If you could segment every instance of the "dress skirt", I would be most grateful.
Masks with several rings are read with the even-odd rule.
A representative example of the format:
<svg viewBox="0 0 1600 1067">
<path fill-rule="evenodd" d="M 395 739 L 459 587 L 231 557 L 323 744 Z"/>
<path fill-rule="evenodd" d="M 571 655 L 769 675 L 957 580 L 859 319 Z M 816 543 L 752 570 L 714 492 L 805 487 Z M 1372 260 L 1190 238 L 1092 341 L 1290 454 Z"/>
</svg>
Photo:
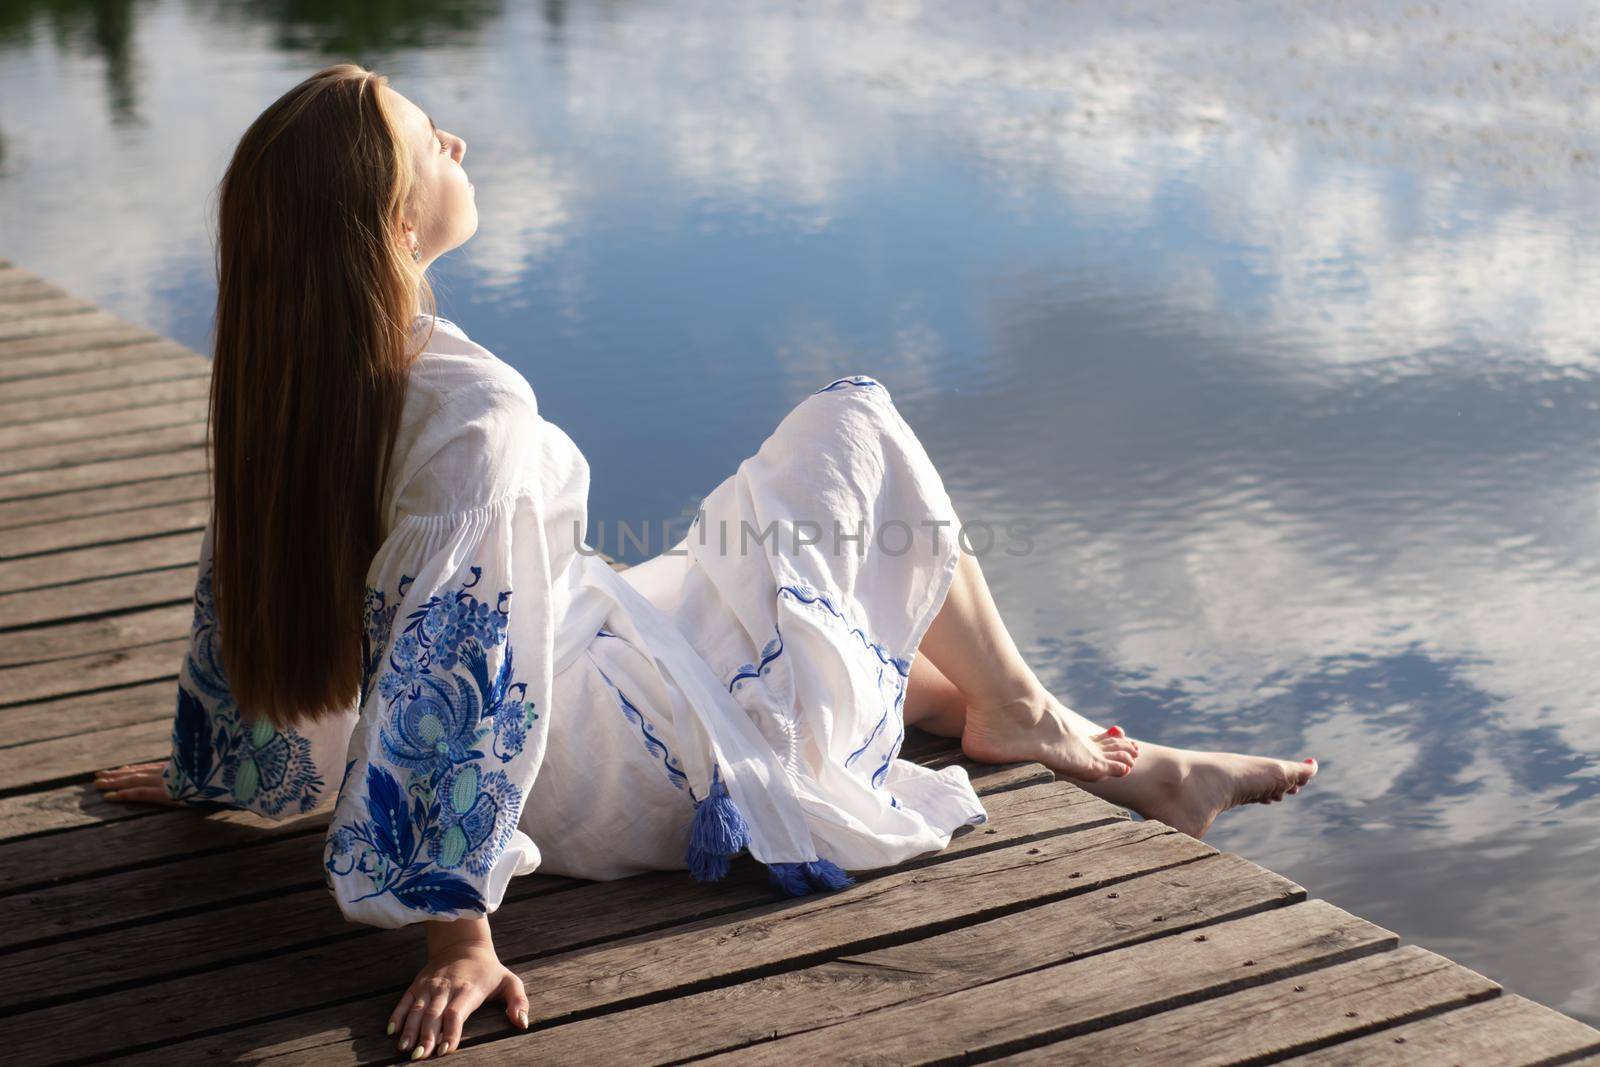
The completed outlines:
<svg viewBox="0 0 1600 1067">
<path fill-rule="evenodd" d="M 897 757 L 905 737 L 904 704 L 911 665 L 923 636 L 947 596 L 959 558 L 958 521 L 939 474 L 882 382 L 860 374 L 829 383 L 796 404 L 759 448 L 706 497 L 687 535 L 676 545 L 620 575 L 667 619 L 748 716 L 788 775 L 819 856 L 847 871 L 885 867 L 946 846 L 956 828 L 988 819 L 963 767 L 933 771 Z M 612 617 L 577 658 L 556 673 L 548 751 L 518 824 L 540 847 L 543 872 L 604 880 L 649 870 L 683 868 L 697 801 L 687 783 L 670 709 L 683 698 L 670 677 L 655 670 L 625 623 Z"/>
</svg>

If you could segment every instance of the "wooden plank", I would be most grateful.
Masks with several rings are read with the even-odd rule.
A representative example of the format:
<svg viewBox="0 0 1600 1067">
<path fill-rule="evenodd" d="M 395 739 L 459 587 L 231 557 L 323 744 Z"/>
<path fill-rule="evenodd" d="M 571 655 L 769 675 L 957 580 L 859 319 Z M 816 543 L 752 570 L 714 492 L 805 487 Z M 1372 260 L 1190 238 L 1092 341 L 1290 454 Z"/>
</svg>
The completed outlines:
<svg viewBox="0 0 1600 1067">
<path fill-rule="evenodd" d="M 0 594 L 0 629 L 74 620 L 111 612 L 154 607 L 192 599 L 198 576 L 198 565 L 85 581 L 59 587 Z"/>
<path fill-rule="evenodd" d="M 94 619 L 9 633 L 0 642 L 0 668 L 23 666 L 141 647 L 188 636 L 192 623 L 192 602 Z M 22 676 L 10 676 L 14 681 Z"/>
<path fill-rule="evenodd" d="M 95 462 L 85 462 L 72 466 L 59 466 L 0 475 L 0 502 L 72 491 L 127 484 L 192 473 L 207 474 L 206 453 L 204 447 L 190 447 Z"/>
<path fill-rule="evenodd" d="M 627 942 L 571 952 L 521 970 L 532 976 L 528 987 L 546 991 L 534 1001 L 534 1012 L 604 1004 L 652 989 L 661 992 L 718 974 L 729 980 L 792 951 L 849 951 L 922 935 L 930 926 L 926 903 L 949 905 L 935 910 L 948 920 L 957 900 L 998 899 L 977 886 L 956 895 L 943 890 L 950 881 L 980 883 L 993 874 L 1015 869 L 1030 846 L 1076 855 L 1087 884 L 1112 870 L 1129 877 L 1138 856 L 1146 871 L 1216 851 L 1179 833 L 1156 835 L 1174 842 L 1148 850 L 1124 847 L 1137 837 L 1151 837 L 1150 824 L 1121 823 L 963 855 L 933 853 L 925 865 L 897 868 L 825 898 L 774 899 L 759 864 L 737 862 L 726 880 L 702 886 L 680 871 L 646 874 L 563 894 L 559 909 L 535 900 L 504 904 L 494 915 L 494 930 L 503 960 L 516 967 L 520 945 L 541 953 L 626 935 Z M 204 1030 L 229 1030 L 235 1038 L 245 1024 L 265 1022 L 304 1035 L 306 1017 L 281 1017 L 359 998 L 340 1013 L 344 1035 L 351 1019 L 371 1018 L 374 1032 L 381 1032 L 383 1015 L 420 966 L 423 946 L 415 931 L 381 931 L 325 947 L 313 947 L 9 1016 L 10 1054 L 28 1061 L 57 1058 L 98 1059 L 125 1050 L 149 1049 Z M 879 906 L 874 924 L 802 922 L 805 914 L 839 915 L 838 907 L 893 897 L 896 907 Z M 58 1038 L 77 1018 L 115 1016 L 119 1027 L 78 1033 L 69 1049 Z M 542 974 L 573 972 L 565 989 L 548 987 Z M 918 894 L 917 885 L 938 882 L 942 891 Z M 782 928 L 786 937 L 768 937 L 760 932 Z M 740 951 L 728 952 L 729 939 L 739 939 Z M 799 926 L 809 926 L 813 936 L 800 937 Z"/>
<path fill-rule="evenodd" d="M 120 510 L 113 509 L 72 519 L 51 521 L 10 528 L 0 527 L 1 544 L 0 561 L 45 553 L 57 553 L 71 549 L 84 549 L 113 540 L 122 541 L 132 538 L 154 538 L 185 531 L 203 531 L 209 516 L 211 501 L 204 476 L 193 479 L 200 483 L 200 496 L 189 495 L 196 491 L 161 484 L 159 492 L 145 491 L 155 498 L 183 493 L 186 498 Z M 0 511 L 5 511 L 8 505 L 0 504 Z"/>
<path fill-rule="evenodd" d="M 65 396 L 78 392 L 157 382 L 199 378 L 209 381 L 210 364 L 196 354 L 182 355 L 92 369 L 30 375 L 0 374 L 0 402 L 11 403 L 19 400 Z M 0 371 L 14 369 L 8 364 L 0 364 Z"/>
<path fill-rule="evenodd" d="M 120 412 L 127 409 L 148 407 L 206 398 L 209 392 L 210 375 L 192 375 L 143 384 L 123 384 L 91 390 L 82 389 L 52 397 L 34 397 L 0 403 L 0 427 L 21 426 L 88 415 Z"/>
<path fill-rule="evenodd" d="M 154 919 L 197 908 L 224 905 L 241 895 L 241 886 L 256 892 L 321 888 L 322 838 L 318 836 L 264 841 L 254 848 L 198 859 L 182 852 L 169 862 L 83 879 L 6 897 L 8 921 L 0 931 L 0 949 L 70 934 L 77 937 L 99 928 Z M 997 835 L 967 834 L 976 841 L 992 844 L 1066 827 L 1114 821 L 1120 813 L 1094 798 L 1082 799 L 1063 783 L 1051 783 L 997 795 Z M 78 838 L 70 834 L 58 847 Z M 162 724 L 170 739 L 170 722 Z"/>
<path fill-rule="evenodd" d="M 312 812 L 276 821 L 239 809 L 205 814 L 194 810 L 144 805 L 113 805 L 145 816 L 129 820 L 104 820 L 75 829 L 0 842 L 0 893 L 45 889 L 71 881 L 137 867 L 151 867 L 159 862 L 254 846 L 276 839 L 325 834 L 332 808 L 331 800 Z"/>
<path fill-rule="evenodd" d="M 173 713 L 176 701 L 176 677 L 188 647 L 187 638 L 119 652 L 47 664 L 57 675 L 65 673 L 61 665 L 84 667 L 81 678 L 44 678 L 46 672 L 17 668 L 6 670 L 0 680 L 29 684 L 33 689 L 6 693 L 9 702 L 0 708 L 6 743 L 1 753 L 56 739 L 87 736 L 106 729 L 148 722 Z M 42 761 L 41 753 L 16 752 L 13 762 L 0 755 L 7 766 L 25 768 L 29 758 Z M 92 766 L 80 771 L 77 764 L 59 768 L 42 780 L 52 780 L 98 769 Z M 95 685 L 114 685 L 131 675 L 138 675 L 118 687 L 93 691 Z M 46 694 L 31 700 L 11 702 L 25 692 Z M 127 762 L 112 755 L 112 762 Z M 107 663 L 112 666 L 89 669 Z"/>
<path fill-rule="evenodd" d="M 15 278 L 9 282 L 4 280 L 10 272 L 0 271 L 0 306 L 5 306 L 28 303 L 43 300 L 71 298 L 72 294 L 58 286 L 40 278 Z"/>
<path fill-rule="evenodd" d="M 857 1017 L 705 1060 L 709 1063 L 876 1063 L 889 1048 L 896 1063 L 930 1063 L 956 1053 L 988 1056 L 1145 1017 L 1180 1006 L 1395 947 L 1396 935 L 1324 902 L 1312 901 L 1205 927 L 1201 933 L 1177 935 Z"/>
<path fill-rule="evenodd" d="M 55 443 L 0 451 L 0 475 L 29 471 L 49 471 L 100 460 L 141 456 L 194 448 L 206 443 L 206 427 L 203 421 L 119 433 L 62 443 Z M 70 474 L 65 474 L 58 488 L 70 488 Z"/>
<path fill-rule="evenodd" d="M 43 335 L 0 340 L 0 365 L 19 359 L 31 360 L 40 356 L 56 353 L 70 353 L 101 349 L 124 349 L 132 346 L 160 342 L 171 344 L 175 343 L 149 330 L 119 321 L 116 325 L 94 330 L 70 332 L 54 335 Z"/>
<path fill-rule="evenodd" d="M 92 310 L 64 315 L 49 315 L 0 322 L 0 342 L 30 340 L 41 337 L 53 337 L 71 334 L 91 334 L 129 328 L 131 324 L 113 314 L 91 309 Z M 151 337 L 159 336 L 147 330 L 143 330 Z"/>
<path fill-rule="evenodd" d="M 86 782 L 0 797 L 0 842 L 72 827 L 79 827 L 149 817 L 163 810 L 104 800 L 99 790 Z"/>
<path fill-rule="evenodd" d="M 0 563 L 0 595 L 71 582 L 153 570 L 197 562 L 204 535 L 199 529 L 51 553 L 43 558 L 12 559 Z"/>
<path fill-rule="evenodd" d="M 207 417 L 207 401 L 191 399 L 116 410 L 108 413 L 66 417 L 21 425 L 0 425 L 0 450 L 32 448 L 42 445 L 66 443 L 96 437 L 98 433 L 115 434 L 197 423 L 204 424 Z"/>
<path fill-rule="evenodd" d="M 172 715 L 162 707 L 156 706 L 149 709 L 150 718 L 145 721 L 100 729 L 88 734 L 75 734 L 0 749 L 0 790 L 13 791 L 57 784 L 68 778 L 85 775 L 106 767 L 167 758 L 170 754 Z"/>
<path fill-rule="evenodd" d="M 258 956 L 267 951 L 316 943 L 318 939 L 347 936 L 353 931 L 319 887 L 231 907 L 223 918 L 209 911 L 79 937 L 65 943 L 54 941 L 0 956 L 0 1001 L 17 1009 L 38 999 L 58 999 L 67 994 L 91 994 L 132 980 L 153 981 Z M 148 821 L 97 835 L 113 849 L 124 866 L 141 862 L 145 852 L 161 849 L 187 858 L 204 849 L 180 823 L 164 828 Z M 0 849 L 0 868 L 33 859 L 44 845 L 80 852 L 86 832 L 74 832 L 63 842 L 57 834 L 33 842 L 19 842 Z M 302 837 L 317 833 L 315 855 L 308 854 L 311 869 L 320 871 L 321 837 L 327 822 L 326 811 L 296 819 Z M 253 828 L 227 827 L 228 833 L 213 839 L 212 853 L 259 842 L 263 835 Z M 1029 812 L 1008 828 L 1012 841 L 1034 831 L 1064 831 L 1070 827 L 1049 824 L 1038 812 Z M 1025 806 L 1021 795 L 1001 794 L 991 803 L 996 822 L 1005 822 L 1008 811 Z M 153 827 L 143 848 L 134 849 L 122 843 L 132 829 Z M 1103 820 L 1104 810 L 1082 805 L 1068 809 L 1091 821 Z M 158 944 L 186 946 L 181 958 L 151 950 Z M 959 848 L 932 855 L 942 862 L 969 850 Z M 512 884 L 519 889 L 542 883 L 518 879 Z M 974 849 L 986 839 L 969 833 Z M 160 868 L 151 872 L 157 879 L 167 877 Z M 987 847 L 997 847 L 999 839 L 989 838 Z"/>
<path fill-rule="evenodd" d="M 204 814 L 194 810 L 111 803 L 97 806 L 93 817 L 58 818 L 54 810 L 26 820 L 26 813 L 0 811 L 0 893 L 34 884 L 43 870 L 52 884 L 141 864 L 148 865 L 190 856 L 199 849 L 259 841 L 271 836 L 325 827 L 332 802 L 308 814 L 274 822 L 249 811 L 228 809 Z M 985 765 L 962 759 L 975 788 L 993 812 L 1009 811 L 1010 800 L 998 794 L 1052 782 L 1051 771 L 1037 764 Z M 107 816 L 128 812 L 156 817 L 157 822 L 107 833 L 102 823 L 123 822 Z M 66 793 L 99 799 L 100 793 L 91 786 L 61 787 Z M 1110 822 L 1116 816 L 1098 808 L 1092 819 Z M 56 808 L 67 810 L 71 798 L 65 798 Z M 13 825 L 28 823 L 13 834 Z M 998 798 L 992 806 L 986 798 Z M 16 819 L 5 823 L 8 814 Z"/>
<path fill-rule="evenodd" d="M 52 380 L 79 374 L 112 374 L 123 372 L 132 375 L 142 373 L 139 368 L 186 367 L 203 368 L 208 375 L 211 365 L 210 360 L 170 340 L 134 340 L 86 346 L 66 346 L 44 352 L 0 355 L 0 382 L 8 386 L 22 386 L 34 380 L 41 381 L 41 388 L 50 388 Z"/>
<path fill-rule="evenodd" d="M 1277 1057 L 1391 1026 L 1395 1023 L 1497 997 L 1501 986 L 1481 975 L 1417 946 L 1402 946 L 1397 950 L 1325 968 L 1098 1031 L 1071 1040 L 1046 1045 L 994 1061 L 1010 1066 L 1131 1061 L 1146 1064 L 1180 1064 L 1186 1067 L 1218 1067 L 1249 1062 L 1275 1062 Z"/>
<path fill-rule="evenodd" d="M 11 538 L 18 535 L 16 528 L 44 524 L 64 526 L 73 521 L 113 512 L 121 513 L 116 528 L 120 531 L 130 512 L 155 506 L 210 499 L 210 481 L 204 472 L 85 489 L 0 501 L 0 529 L 7 530 L 5 549 L 8 555 L 25 554 L 11 548 Z"/>
<path fill-rule="evenodd" d="M 1283 1062 L 1298 1067 L 1419 1067 L 1492 1064 L 1498 1067 L 1516 1067 L 1575 1062 L 1574 1058 L 1600 1052 L 1600 1032 L 1566 1015 L 1517 995 L 1508 994 L 1489 1001 L 1330 1046 Z"/>
<path fill-rule="evenodd" d="M 10 298 L 0 302 L 0 331 L 11 323 L 38 320 L 53 317 L 98 312 L 98 308 L 92 302 L 68 295 L 62 296 L 42 295 L 42 290 L 32 289 L 33 296 L 29 300 L 29 290 L 18 287 L 5 294 Z"/>
<path fill-rule="evenodd" d="M 1117 883 L 1118 898 L 1111 907 L 1100 892 L 1081 894 L 881 950 L 860 953 L 734 985 L 463 1048 L 467 1061 L 503 1057 L 523 1062 L 613 1062 L 643 1065 L 676 1062 L 753 1044 L 917 1000 L 1304 900 L 1304 889 L 1234 854 L 1223 854 Z M 471 1022 L 463 1037 L 481 1040 L 504 1030 L 487 1017 Z"/>
</svg>

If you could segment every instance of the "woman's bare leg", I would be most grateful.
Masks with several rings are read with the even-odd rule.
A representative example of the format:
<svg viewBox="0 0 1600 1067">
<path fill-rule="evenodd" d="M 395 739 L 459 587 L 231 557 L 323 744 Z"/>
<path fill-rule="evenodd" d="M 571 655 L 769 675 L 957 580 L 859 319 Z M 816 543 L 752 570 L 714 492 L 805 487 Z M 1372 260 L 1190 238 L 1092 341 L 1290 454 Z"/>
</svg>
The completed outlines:
<svg viewBox="0 0 1600 1067">
<path fill-rule="evenodd" d="M 905 704 L 906 722 L 942 736 L 961 736 L 966 754 L 983 762 L 1045 761 L 1038 753 L 1045 747 L 1029 734 L 1028 719 L 1020 716 L 1008 725 L 1000 718 L 1008 758 L 986 758 L 973 750 L 996 755 L 993 727 L 969 747 L 969 723 L 975 703 L 955 678 L 978 677 L 980 685 L 986 672 L 972 660 L 996 657 L 1011 674 L 994 692 L 1032 676 L 1031 669 L 1023 677 L 1007 652 L 1015 653 L 976 559 L 963 552 L 950 596 L 928 632 L 912 664 Z M 1313 758 L 1297 763 L 1275 758 L 1179 749 L 1136 741 L 1138 773 L 1079 780 L 1087 791 L 1200 838 L 1220 812 L 1244 802 L 1270 803 L 1297 792 L 1317 771 Z M 1092 739 L 1107 737 L 1102 727 L 1044 693 L 1043 704 L 1077 736 Z M 1002 701 L 1000 715 L 1031 705 Z M 955 668 L 947 674 L 943 668 L 948 659 Z"/>
<path fill-rule="evenodd" d="M 1108 732 L 1085 732 L 1046 689 L 1025 662 L 1002 621 L 975 555 L 961 550 L 952 586 L 918 648 L 966 697 L 967 709 L 961 738 L 963 751 L 972 758 L 987 763 L 1038 761 L 1058 773 L 1086 782 L 1131 773 L 1138 747 L 1127 738 Z"/>
<path fill-rule="evenodd" d="M 964 730 L 967 708 L 966 695 L 938 669 L 927 655 L 918 655 L 913 658 L 903 708 L 904 721 L 908 725 L 914 725 L 925 731 L 942 737 L 959 738 Z"/>
</svg>

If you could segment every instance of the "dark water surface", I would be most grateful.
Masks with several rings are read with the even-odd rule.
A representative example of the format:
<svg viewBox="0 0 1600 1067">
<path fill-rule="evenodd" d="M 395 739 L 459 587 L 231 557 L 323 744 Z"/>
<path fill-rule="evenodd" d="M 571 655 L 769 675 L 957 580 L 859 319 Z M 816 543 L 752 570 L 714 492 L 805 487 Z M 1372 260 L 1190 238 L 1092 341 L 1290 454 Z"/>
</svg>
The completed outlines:
<svg viewBox="0 0 1600 1067">
<path fill-rule="evenodd" d="M 1298 880 L 1320 895 L 1553 1006 L 1600 1024 L 1600 676 L 1592 651 L 1600 618 L 1600 222 L 1598 218 L 1600 19 L 1580 5 L 1340 5 L 1336 16 L 1289 2 L 1193 13 L 1187 5 L 927 4 L 439 4 L 35 3 L 13 0 L 0 9 L 0 254 L 132 320 L 208 351 L 216 185 L 237 136 L 262 107 L 306 74 L 340 58 L 366 62 L 466 141 L 481 219 L 474 240 L 434 266 L 445 314 L 522 371 L 594 468 L 592 541 L 615 550 L 616 523 L 679 523 L 807 392 L 847 373 L 879 376 L 928 447 L 968 522 L 1035 524 L 1030 553 L 981 557 L 1018 643 L 1068 704 L 1150 740 L 1321 759 L 1323 774 L 1300 797 L 1223 816 L 1210 839 Z"/>
</svg>

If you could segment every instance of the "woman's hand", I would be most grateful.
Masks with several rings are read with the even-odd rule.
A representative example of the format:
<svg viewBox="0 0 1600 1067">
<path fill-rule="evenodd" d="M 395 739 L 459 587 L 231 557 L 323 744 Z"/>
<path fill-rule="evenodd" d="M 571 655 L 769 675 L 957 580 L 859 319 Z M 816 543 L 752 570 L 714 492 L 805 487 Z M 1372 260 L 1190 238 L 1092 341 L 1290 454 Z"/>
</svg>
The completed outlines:
<svg viewBox="0 0 1600 1067">
<path fill-rule="evenodd" d="M 139 802 L 178 807 L 183 807 L 182 802 L 171 798 L 162 779 L 162 773 L 167 764 L 167 760 L 119 767 L 97 772 L 93 783 L 102 790 L 105 799 L 121 802 Z"/>
<path fill-rule="evenodd" d="M 428 962 L 400 1000 L 390 1018 L 388 1034 L 401 1030 L 398 1050 L 412 1049 L 412 1060 L 427 1057 L 437 1048 L 441 1056 L 458 1048 L 464 1022 L 488 997 L 504 996 L 507 1018 L 522 1030 L 528 1028 L 528 1002 L 522 980 L 500 962 L 490 939 L 487 918 L 426 922 L 428 934 Z"/>
</svg>

